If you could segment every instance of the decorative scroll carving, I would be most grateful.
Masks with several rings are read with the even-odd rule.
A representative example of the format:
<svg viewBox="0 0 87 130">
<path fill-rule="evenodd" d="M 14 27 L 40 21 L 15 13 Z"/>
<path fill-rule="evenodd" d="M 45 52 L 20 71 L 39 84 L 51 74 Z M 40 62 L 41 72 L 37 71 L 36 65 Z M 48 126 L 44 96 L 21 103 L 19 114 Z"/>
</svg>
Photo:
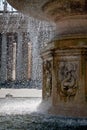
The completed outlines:
<svg viewBox="0 0 87 130">
<path fill-rule="evenodd" d="M 59 91 L 60 98 L 64 100 L 65 101 L 69 100 L 75 97 L 77 91 L 78 85 L 77 80 L 78 82 L 77 73 L 78 67 L 77 63 L 69 62 L 60 62 L 59 65 L 58 75 L 59 81 L 60 86 Z"/>
<path fill-rule="evenodd" d="M 48 60 L 44 62 L 44 71 L 45 85 L 45 97 L 50 97 L 52 92 L 52 66 L 51 61 L 48 61 Z"/>
</svg>

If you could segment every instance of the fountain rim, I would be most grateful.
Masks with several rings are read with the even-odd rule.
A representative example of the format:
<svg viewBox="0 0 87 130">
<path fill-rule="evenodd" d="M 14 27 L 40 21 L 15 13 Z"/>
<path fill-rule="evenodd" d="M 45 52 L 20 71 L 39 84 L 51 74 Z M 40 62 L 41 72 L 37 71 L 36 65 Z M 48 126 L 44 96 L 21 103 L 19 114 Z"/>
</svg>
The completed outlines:
<svg viewBox="0 0 87 130">
<path fill-rule="evenodd" d="M 42 20 L 54 22 L 56 22 L 56 23 L 62 20 L 63 19 L 67 19 L 67 17 L 69 18 L 73 18 L 73 17 L 75 18 L 79 16 L 80 16 L 84 17 L 82 16 L 87 15 L 87 11 L 83 9 L 85 8 L 83 7 L 80 8 L 82 9 L 81 12 L 79 8 L 79 10 L 75 10 L 74 12 L 66 7 L 66 9 L 64 10 L 60 9 L 58 12 L 57 10 L 54 16 L 51 15 L 54 15 L 50 13 L 53 13 L 50 6 L 52 6 L 52 4 L 50 4 L 52 1 L 53 0 L 49 1 L 47 0 L 41 1 L 43 0 L 37 0 L 37 3 L 36 0 L 33 0 L 33 3 L 32 0 L 20 0 L 22 1 L 18 0 L 7 0 L 10 5 L 11 3 L 11 7 L 12 6 L 16 9 L 27 15 L 31 17 L 33 17 L 37 19 Z M 57 6 L 59 6 L 59 3 L 60 5 L 60 7 L 63 2 L 60 3 L 61 2 L 60 1 L 54 0 L 54 2 L 57 2 Z M 53 9 L 54 10 L 56 7 L 53 8 Z M 55 3 L 54 5 L 56 5 Z M 49 3 L 49 6 L 48 4 Z M 57 8 L 58 10 L 58 7 Z"/>
</svg>

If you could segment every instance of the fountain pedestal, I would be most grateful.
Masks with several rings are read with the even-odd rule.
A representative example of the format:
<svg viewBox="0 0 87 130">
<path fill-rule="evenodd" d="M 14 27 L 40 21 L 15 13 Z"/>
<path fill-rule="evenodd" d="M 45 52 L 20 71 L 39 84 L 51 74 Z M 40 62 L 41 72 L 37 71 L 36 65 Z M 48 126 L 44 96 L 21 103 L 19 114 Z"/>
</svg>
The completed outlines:
<svg viewBox="0 0 87 130">
<path fill-rule="evenodd" d="M 86 45 L 87 41 L 87 37 L 82 37 L 82 39 L 81 36 L 76 38 L 75 37 L 71 37 L 65 38 L 59 40 L 53 41 L 55 42 L 50 43 L 49 47 L 46 51 L 46 49 L 42 52 L 43 64 L 43 100 L 52 100 L 52 106 L 49 110 L 50 113 L 62 115 L 67 116 L 86 117 L 87 115 L 87 79 L 87 47 Z M 51 44 L 51 48 L 50 46 Z"/>
</svg>

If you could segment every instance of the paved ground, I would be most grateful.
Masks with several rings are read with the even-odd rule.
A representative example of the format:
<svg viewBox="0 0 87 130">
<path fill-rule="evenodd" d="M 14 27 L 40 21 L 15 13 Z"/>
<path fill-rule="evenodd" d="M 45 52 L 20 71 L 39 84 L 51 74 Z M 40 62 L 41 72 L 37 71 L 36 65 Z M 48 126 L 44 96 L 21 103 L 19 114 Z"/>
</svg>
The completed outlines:
<svg viewBox="0 0 87 130">
<path fill-rule="evenodd" d="M 0 89 L 0 98 L 4 98 L 7 94 L 10 94 L 14 97 L 42 97 L 42 90 L 36 89 Z"/>
</svg>

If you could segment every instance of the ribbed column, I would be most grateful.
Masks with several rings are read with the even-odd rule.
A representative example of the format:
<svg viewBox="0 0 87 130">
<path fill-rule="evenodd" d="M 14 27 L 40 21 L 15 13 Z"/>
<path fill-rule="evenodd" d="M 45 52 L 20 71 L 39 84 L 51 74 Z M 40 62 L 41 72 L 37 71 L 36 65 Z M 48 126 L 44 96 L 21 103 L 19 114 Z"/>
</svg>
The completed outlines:
<svg viewBox="0 0 87 130">
<path fill-rule="evenodd" d="M 16 65 L 16 79 L 18 80 L 22 80 L 22 35 L 19 31 L 18 36 L 17 48 L 17 52 Z"/>
<path fill-rule="evenodd" d="M 2 49 L 1 62 L 1 80 L 3 83 L 6 79 L 7 81 L 7 35 L 6 34 L 2 34 Z"/>
</svg>

